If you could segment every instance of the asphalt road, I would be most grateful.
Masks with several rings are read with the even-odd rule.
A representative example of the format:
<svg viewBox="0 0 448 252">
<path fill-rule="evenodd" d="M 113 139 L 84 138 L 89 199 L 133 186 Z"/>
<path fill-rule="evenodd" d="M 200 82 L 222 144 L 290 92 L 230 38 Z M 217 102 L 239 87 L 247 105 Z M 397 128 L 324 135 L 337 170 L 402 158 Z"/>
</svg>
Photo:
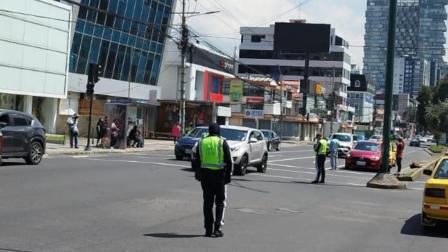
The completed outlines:
<svg viewBox="0 0 448 252">
<path fill-rule="evenodd" d="M 234 177 L 228 188 L 228 198 L 223 238 L 203 238 L 202 195 L 199 183 L 195 181 L 188 161 L 175 161 L 172 153 L 160 152 L 106 156 L 55 157 L 46 159 L 38 166 L 26 166 L 20 160 L 16 163 L 9 162 L 0 167 L 0 251 L 20 252 L 27 251 L 170 251 L 352 251 L 446 251 L 448 230 L 423 231 L 419 223 L 423 182 L 411 183 L 408 190 L 395 191 L 366 188 L 365 184 L 375 174 L 369 172 L 340 170 L 327 172 L 327 182 L 324 186 L 308 184 L 314 177 L 313 153 L 310 146 L 299 146 L 270 153 L 270 161 L 267 175 L 251 172 L 244 177 Z M 430 156 L 420 148 L 406 147 L 405 165 L 415 161 L 422 161 Z"/>
</svg>

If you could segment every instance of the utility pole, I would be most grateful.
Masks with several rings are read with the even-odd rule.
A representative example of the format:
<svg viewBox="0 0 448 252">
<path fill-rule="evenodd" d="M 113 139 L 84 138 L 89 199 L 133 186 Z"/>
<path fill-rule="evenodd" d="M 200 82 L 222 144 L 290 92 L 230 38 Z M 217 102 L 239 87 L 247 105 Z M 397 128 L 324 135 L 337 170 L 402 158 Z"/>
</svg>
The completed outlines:
<svg viewBox="0 0 448 252">
<path fill-rule="evenodd" d="M 397 0 L 390 0 L 389 13 L 388 35 L 387 50 L 386 82 L 385 85 L 385 110 L 384 115 L 383 136 L 382 163 L 380 173 L 387 173 L 389 168 L 390 142 L 391 119 L 392 113 L 393 87 L 394 56 L 396 19 Z"/>
<path fill-rule="evenodd" d="M 333 131 L 334 116 L 335 98 L 335 69 L 333 66 L 332 71 L 333 69 L 332 84 L 331 106 L 330 104 L 331 117 L 330 132 L 332 135 Z"/>
<path fill-rule="evenodd" d="M 279 124 L 280 122 L 280 137 L 283 138 L 284 131 L 283 120 L 283 82 L 283 78 L 281 70 L 281 67 L 278 65 L 279 76 L 280 92 L 281 97 L 280 102 L 280 108 L 281 110 Z"/>
<path fill-rule="evenodd" d="M 304 80 L 303 87 L 301 87 L 303 95 L 303 111 L 302 115 L 305 116 L 307 116 L 307 98 L 309 90 L 309 67 L 310 55 L 311 54 L 307 53 L 305 55 L 305 61 L 304 76 Z"/>
<path fill-rule="evenodd" d="M 180 50 L 181 48 L 181 84 L 180 97 L 181 95 L 180 104 L 180 117 L 181 131 L 182 135 L 185 134 L 185 112 L 186 114 L 185 108 L 186 104 L 185 99 L 186 72 L 185 73 L 186 63 L 186 55 L 188 44 L 188 29 L 186 23 L 185 8 L 185 4 L 186 6 L 185 0 L 182 0 L 182 13 L 181 17 L 182 21 L 181 28 L 182 28 L 181 35 Z"/>
</svg>

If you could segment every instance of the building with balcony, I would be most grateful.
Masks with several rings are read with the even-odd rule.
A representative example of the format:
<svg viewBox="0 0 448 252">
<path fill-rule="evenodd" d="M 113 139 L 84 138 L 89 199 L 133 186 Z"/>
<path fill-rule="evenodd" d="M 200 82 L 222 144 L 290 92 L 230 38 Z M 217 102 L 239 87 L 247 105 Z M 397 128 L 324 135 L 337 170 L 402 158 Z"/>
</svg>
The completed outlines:
<svg viewBox="0 0 448 252">
<path fill-rule="evenodd" d="M 444 60 L 446 37 L 445 39 L 447 13 L 445 7 L 448 3 L 448 0 L 399 0 L 397 8 L 396 41 L 396 47 L 395 56 L 401 58 L 405 57 L 406 65 L 413 69 L 407 69 L 408 81 L 404 85 L 404 92 L 415 98 L 420 90 L 422 85 L 429 85 L 434 86 L 441 78 L 445 74 L 446 64 Z M 388 22 L 389 1 L 385 0 L 368 0 L 367 5 L 365 30 L 364 67 L 364 73 L 371 77 L 378 93 L 384 93 L 386 68 L 386 53 Z"/>
<path fill-rule="evenodd" d="M 239 61 L 238 72 L 239 76 L 252 76 L 261 77 L 265 75 L 270 75 L 277 79 L 284 81 L 292 81 L 296 83 L 296 90 L 300 90 L 299 85 L 300 81 L 304 79 L 305 59 L 305 53 L 283 53 L 287 50 L 278 47 L 274 48 L 275 41 L 276 25 L 271 25 L 268 27 L 240 27 L 241 38 L 241 42 L 239 54 Z M 339 119 L 346 120 L 348 112 L 347 99 L 347 88 L 350 84 L 351 56 L 348 43 L 342 38 L 336 34 L 335 29 L 331 29 L 330 34 L 329 51 L 321 53 L 310 53 L 309 74 L 310 86 L 314 83 L 318 83 L 322 88 L 322 96 L 327 96 L 331 94 L 336 94 L 336 111 L 335 115 L 340 115 Z M 311 114 L 311 117 L 318 113 L 315 105 L 320 103 L 310 96 L 307 100 L 307 114 Z M 300 102 L 297 102 L 295 110 L 299 110 L 304 105 Z M 310 36 L 305 36 L 302 38 L 311 41 L 317 39 Z M 302 95 L 297 94 L 300 101 Z M 297 23 L 297 21 L 291 21 L 291 23 Z M 303 21 L 298 23 L 303 25 Z"/>
<path fill-rule="evenodd" d="M 374 86 L 368 80 L 366 76 L 362 74 L 351 74 L 351 83 L 348 89 L 348 102 L 350 106 L 355 108 L 354 119 L 355 123 L 371 123 L 373 118 L 374 106 L 374 101 L 375 93 Z"/>
<path fill-rule="evenodd" d="M 234 77 L 234 60 L 226 56 L 213 51 L 206 47 L 199 45 L 195 45 L 187 53 L 185 90 L 186 112 L 185 123 L 186 127 L 193 127 L 203 125 L 207 125 L 212 122 L 216 122 L 222 125 L 229 124 L 231 113 L 229 105 L 229 100 L 224 96 L 229 87 L 224 84 L 225 79 Z M 177 122 L 180 122 L 181 80 L 181 53 L 177 45 L 173 41 L 168 41 L 165 49 L 166 53 L 162 63 L 163 67 L 160 76 L 158 84 L 161 91 L 160 96 L 160 106 L 157 112 L 157 123 L 155 131 L 155 135 L 170 135 L 172 126 Z"/>
</svg>

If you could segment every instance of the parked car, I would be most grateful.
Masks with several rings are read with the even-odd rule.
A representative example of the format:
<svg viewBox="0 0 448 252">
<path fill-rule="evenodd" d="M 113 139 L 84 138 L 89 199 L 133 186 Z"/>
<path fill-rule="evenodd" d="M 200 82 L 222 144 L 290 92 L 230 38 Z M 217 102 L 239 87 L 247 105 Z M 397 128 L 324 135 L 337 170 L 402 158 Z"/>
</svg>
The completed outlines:
<svg viewBox="0 0 448 252">
<path fill-rule="evenodd" d="M 420 147 L 420 140 L 417 138 L 413 138 L 410 142 L 409 146 L 410 145 L 411 146 Z"/>
<path fill-rule="evenodd" d="M 366 139 L 364 135 L 354 134 L 353 137 L 353 141 L 355 142 L 367 140 Z"/>
<path fill-rule="evenodd" d="M 380 170 L 382 158 L 382 143 L 374 141 L 359 141 L 350 152 L 346 159 L 345 169 L 366 169 L 378 171 Z M 390 143 L 389 167 L 395 166 L 396 162 L 396 149 L 394 145 Z"/>
<path fill-rule="evenodd" d="M 236 126 L 221 126 L 221 137 L 225 138 L 229 145 L 234 166 L 233 173 L 235 175 L 239 175 L 243 176 L 246 174 L 248 166 L 252 166 L 256 167 L 258 172 L 263 173 L 267 171 L 268 156 L 267 143 L 261 131 L 251 128 Z M 194 153 L 196 153 L 198 144 L 196 144 L 192 150 L 193 154 L 192 155 L 191 164 L 193 169 L 198 169 L 200 165 L 194 157 Z"/>
<path fill-rule="evenodd" d="M 268 151 L 274 150 L 278 151 L 280 150 L 279 147 L 281 142 L 280 138 L 274 131 L 270 130 L 261 130 L 262 133 L 267 142 L 267 147 Z"/>
<path fill-rule="evenodd" d="M 333 138 L 337 139 L 339 143 L 338 152 L 338 157 L 346 157 L 349 153 L 350 151 L 353 147 L 354 143 L 353 136 L 352 134 L 344 133 L 335 133 L 330 135 L 330 139 L 334 139 Z"/>
<path fill-rule="evenodd" d="M 0 159 L 17 158 L 22 158 L 29 164 L 36 165 L 40 163 L 45 152 L 46 145 L 45 134 L 45 130 L 44 128 L 37 118 L 29 114 L 12 110 L 0 110 L 0 120 L 1 146 Z"/>
<path fill-rule="evenodd" d="M 448 221 L 448 155 L 445 155 L 439 160 L 435 166 L 434 170 L 426 169 L 424 170 L 424 174 L 430 176 L 425 185 L 424 196 L 423 198 L 421 224 L 425 227 L 434 227 L 438 222 L 443 221 Z"/>
<path fill-rule="evenodd" d="M 181 160 L 185 157 L 190 157 L 192 153 L 192 149 L 193 147 L 199 140 L 201 138 L 205 135 L 208 134 L 208 127 L 198 127 L 194 129 L 177 141 L 174 152 L 177 160 Z"/>
<path fill-rule="evenodd" d="M 382 136 L 380 135 L 374 135 L 370 137 L 369 140 L 372 141 L 382 141 Z"/>
</svg>

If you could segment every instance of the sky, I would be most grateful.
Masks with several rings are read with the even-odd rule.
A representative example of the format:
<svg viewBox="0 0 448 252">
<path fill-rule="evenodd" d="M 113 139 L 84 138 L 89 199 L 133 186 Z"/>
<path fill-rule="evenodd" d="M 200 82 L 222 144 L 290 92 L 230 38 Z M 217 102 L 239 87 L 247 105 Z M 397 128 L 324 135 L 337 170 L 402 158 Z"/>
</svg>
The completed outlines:
<svg viewBox="0 0 448 252">
<path fill-rule="evenodd" d="M 242 26 L 268 26 L 280 21 L 287 21 L 291 19 L 306 19 L 308 23 L 320 23 L 331 24 L 332 28 L 336 28 L 336 34 L 344 38 L 351 45 L 352 64 L 362 65 L 364 38 L 365 12 L 367 0 L 186 0 L 186 8 L 191 12 L 195 11 L 203 13 L 211 11 L 221 11 L 218 13 L 207 15 L 200 15 L 192 17 L 187 20 L 189 26 L 197 33 L 204 35 L 199 40 L 206 40 L 227 53 L 233 55 L 234 48 L 240 44 L 240 39 L 239 28 Z M 180 12 L 181 2 L 180 0 L 176 10 Z M 179 24 L 180 20 L 176 18 L 173 24 Z"/>
</svg>

